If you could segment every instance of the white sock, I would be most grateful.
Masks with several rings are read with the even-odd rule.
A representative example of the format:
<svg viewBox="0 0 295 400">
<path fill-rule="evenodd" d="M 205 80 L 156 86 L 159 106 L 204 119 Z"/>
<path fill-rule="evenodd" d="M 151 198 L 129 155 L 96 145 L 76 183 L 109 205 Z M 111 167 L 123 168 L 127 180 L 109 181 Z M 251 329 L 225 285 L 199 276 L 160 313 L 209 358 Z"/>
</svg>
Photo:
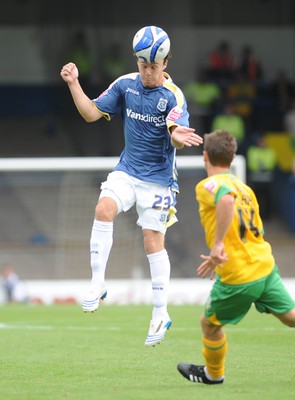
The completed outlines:
<svg viewBox="0 0 295 400">
<path fill-rule="evenodd" d="M 223 376 L 219 378 L 214 378 L 208 373 L 207 368 L 206 366 L 204 369 L 204 371 L 206 376 L 209 380 L 214 381 L 220 381 L 224 379 L 224 376 Z"/>
<path fill-rule="evenodd" d="M 152 284 L 152 301 L 154 306 L 152 315 L 152 319 L 163 318 L 167 318 L 167 314 L 168 290 L 170 275 L 170 261 L 167 252 L 164 248 L 163 250 L 157 253 L 147 255 L 150 267 L 151 276 Z"/>
<path fill-rule="evenodd" d="M 105 272 L 107 263 L 112 246 L 113 242 L 113 222 L 105 222 L 94 220 L 94 221 L 91 233 L 90 244 L 90 262 L 92 273 L 91 285 L 95 290 L 99 290 L 105 287 Z"/>
</svg>

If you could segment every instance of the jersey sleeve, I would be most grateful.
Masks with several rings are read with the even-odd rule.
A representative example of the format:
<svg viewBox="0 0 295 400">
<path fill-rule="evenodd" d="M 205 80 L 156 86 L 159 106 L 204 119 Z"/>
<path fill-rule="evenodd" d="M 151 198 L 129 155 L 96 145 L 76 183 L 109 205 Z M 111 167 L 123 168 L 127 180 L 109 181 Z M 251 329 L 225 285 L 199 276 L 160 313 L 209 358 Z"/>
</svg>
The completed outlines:
<svg viewBox="0 0 295 400">
<path fill-rule="evenodd" d="M 95 105 L 99 111 L 107 120 L 111 120 L 115 115 L 121 113 L 121 87 L 120 83 L 121 81 L 119 77 L 118 79 L 111 84 L 99 97 L 92 100 Z"/>
<path fill-rule="evenodd" d="M 227 194 L 231 194 L 232 196 L 236 197 L 236 190 L 230 187 L 223 182 L 219 182 L 219 180 L 215 177 L 211 177 L 213 178 L 208 178 L 198 183 L 196 187 L 196 197 L 198 201 L 209 206 L 214 207 L 223 196 Z"/>
<path fill-rule="evenodd" d="M 172 83 L 168 83 L 164 85 L 173 93 L 173 95 L 170 104 L 170 109 L 168 110 L 168 114 L 166 118 L 166 122 L 169 133 L 171 127 L 177 125 L 185 126 L 189 126 L 189 114 L 187 108 L 187 103 L 185 98 L 181 90 L 177 86 Z"/>
<path fill-rule="evenodd" d="M 234 197 L 236 197 L 236 191 L 232 188 L 231 188 L 225 184 L 221 184 L 223 185 L 220 185 L 219 189 L 216 194 L 215 199 L 215 204 L 219 203 L 218 202 L 224 195 L 229 194 L 233 196 Z"/>
</svg>

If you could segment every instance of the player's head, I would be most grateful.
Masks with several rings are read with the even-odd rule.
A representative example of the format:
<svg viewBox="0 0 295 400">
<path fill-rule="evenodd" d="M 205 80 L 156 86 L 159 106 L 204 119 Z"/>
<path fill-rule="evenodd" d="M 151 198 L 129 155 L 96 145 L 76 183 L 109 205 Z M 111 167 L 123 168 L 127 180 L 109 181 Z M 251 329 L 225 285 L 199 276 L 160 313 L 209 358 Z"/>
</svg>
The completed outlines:
<svg viewBox="0 0 295 400">
<path fill-rule="evenodd" d="M 156 63 L 148 63 L 138 60 L 137 59 L 137 63 L 140 76 L 142 84 L 145 87 L 151 88 L 163 85 L 164 82 L 166 78 L 164 77 L 163 73 L 167 66 L 167 61 L 163 60 Z"/>
<path fill-rule="evenodd" d="M 214 166 L 229 167 L 235 156 L 237 149 L 237 142 L 235 138 L 231 134 L 224 130 L 218 130 L 211 133 L 204 135 L 204 151 L 207 155 L 209 159 L 210 164 Z"/>
</svg>

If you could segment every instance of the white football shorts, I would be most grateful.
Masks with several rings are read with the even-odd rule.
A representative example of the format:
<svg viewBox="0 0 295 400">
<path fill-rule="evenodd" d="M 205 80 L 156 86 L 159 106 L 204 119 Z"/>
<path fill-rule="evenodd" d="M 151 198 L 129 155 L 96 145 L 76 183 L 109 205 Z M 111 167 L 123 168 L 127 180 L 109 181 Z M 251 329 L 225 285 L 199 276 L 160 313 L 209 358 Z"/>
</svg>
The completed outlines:
<svg viewBox="0 0 295 400">
<path fill-rule="evenodd" d="M 106 181 L 102 182 L 101 187 L 101 192 L 99 198 L 108 197 L 112 198 L 116 202 L 118 209 L 118 214 L 128 211 L 135 204 L 138 216 L 137 224 L 143 228 L 161 232 L 165 234 L 167 228 L 177 221 L 176 215 L 176 193 L 172 191 L 170 187 L 166 187 L 161 185 L 140 180 L 131 176 L 121 171 L 114 171 L 108 174 Z"/>
</svg>

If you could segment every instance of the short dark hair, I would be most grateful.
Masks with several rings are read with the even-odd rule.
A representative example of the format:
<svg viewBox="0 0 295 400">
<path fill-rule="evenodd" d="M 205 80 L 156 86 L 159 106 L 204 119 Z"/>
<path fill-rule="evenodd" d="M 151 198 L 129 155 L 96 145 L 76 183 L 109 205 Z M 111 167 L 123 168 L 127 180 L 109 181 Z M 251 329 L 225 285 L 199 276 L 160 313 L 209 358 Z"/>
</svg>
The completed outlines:
<svg viewBox="0 0 295 400">
<path fill-rule="evenodd" d="M 214 166 L 220 166 L 225 167 L 229 166 L 233 160 L 237 150 L 237 142 L 235 138 L 228 132 L 224 130 L 218 130 L 204 135 L 204 149 L 207 153 L 211 164 Z"/>
</svg>

